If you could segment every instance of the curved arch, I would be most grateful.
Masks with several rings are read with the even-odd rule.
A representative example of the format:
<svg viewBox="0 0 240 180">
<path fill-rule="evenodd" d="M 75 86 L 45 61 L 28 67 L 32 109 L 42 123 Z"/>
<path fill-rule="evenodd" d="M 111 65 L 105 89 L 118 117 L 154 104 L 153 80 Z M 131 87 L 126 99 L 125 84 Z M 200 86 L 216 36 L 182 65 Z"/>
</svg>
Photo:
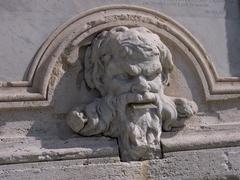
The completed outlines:
<svg viewBox="0 0 240 180">
<path fill-rule="evenodd" d="M 239 78 L 219 78 L 215 69 L 202 46 L 192 34 L 183 27 L 167 16 L 155 11 L 141 7 L 125 5 L 116 5 L 114 6 L 106 6 L 90 10 L 70 20 L 58 28 L 51 34 L 38 51 L 34 59 L 27 76 L 28 81 L 23 83 L 16 83 L 11 85 L 14 92 L 17 88 L 21 89 L 22 94 L 12 97 L 8 94 L 0 97 L 0 107 L 8 107 L 10 101 L 12 106 L 20 107 L 25 106 L 48 106 L 51 99 L 51 94 L 49 94 L 49 88 L 53 87 L 56 82 L 57 72 L 57 63 L 73 63 L 76 59 L 73 53 L 77 53 L 76 48 L 88 42 L 87 39 L 92 35 L 110 27 L 121 25 L 132 26 L 144 26 L 156 33 L 168 39 L 174 43 L 186 53 L 193 64 L 200 77 L 207 100 L 212 100 L 239 97 L 240 95 L 240 82 Z M 70 58 L 63 58 L 67 55 Z"/>
</svg>

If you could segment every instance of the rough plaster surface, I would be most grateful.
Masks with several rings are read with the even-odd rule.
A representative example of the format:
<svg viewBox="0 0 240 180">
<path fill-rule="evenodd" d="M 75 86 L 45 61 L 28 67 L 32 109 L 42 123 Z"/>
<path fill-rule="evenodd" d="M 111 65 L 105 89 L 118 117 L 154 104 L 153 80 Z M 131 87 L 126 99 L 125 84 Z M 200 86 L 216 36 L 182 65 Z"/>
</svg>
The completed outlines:
<svg viewBox="0 0 240 180">
<path fill-rule="evenodd" d="M 240 178 L 240 148 L 233 148 L 215 149 L 207 150 L 189 151 L 165 154 L 165 158 L 161 160 L 152 160 L 148 161 L 124 163 L 115 158 L 98 158 L 94 159 L 72 160 L 48 162 L 32 163 L 0 166 L 0 178 L 5 180 L 14 179 L 12 180 L 29 179 L 33 179 L 40 180 L 44 179 L 48 180 L 53 179 L 57 180 L 74 179 L 80 179 L 84 180 L 91 179 L 111 179 L 115 180 L 126 179 L 166 179 L 177 180 L 179 179 L 184 180 L 197 179 L 220 180 L 218 179 L 236 180 Z"/>
</svg>

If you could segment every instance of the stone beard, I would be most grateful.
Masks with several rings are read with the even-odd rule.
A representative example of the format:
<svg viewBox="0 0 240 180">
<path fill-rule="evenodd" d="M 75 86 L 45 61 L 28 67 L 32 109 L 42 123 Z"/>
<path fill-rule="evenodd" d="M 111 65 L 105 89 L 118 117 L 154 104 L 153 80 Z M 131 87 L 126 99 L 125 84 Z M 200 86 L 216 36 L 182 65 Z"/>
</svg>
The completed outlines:
<svg viewBox="0 0 240 180">
<path fill-rule="evenodd" d="M 161 158 L 161 153 L 160 138 L 162 130 L 169 131 L 178 118 L 184 118 L 192 116 L 197 110 L 195 103 L 182 98 L 171 97 L 164 95 L 164 87 L 168 84 L 169 76 L 173 68 L 172 56 L 169 50 L 163 43 L 158 36 L 147 29 L 142 27 L 127 28 L 129 27 L 119 26 L 103 32 L 98 35 L 93 41 L 91 46 L 87 50 L 84 61 L 84 79 L 88 88 L 98 90 L 101 95 L 89 104 L 77 107 L 68 114 L 67 119 L 68 124 L 75 132 L 85 136 L 101 135 L 117 138 L 119 143 L 121 156 L 122 161 L 153 159 L 154 158 Z"/>
</svg>

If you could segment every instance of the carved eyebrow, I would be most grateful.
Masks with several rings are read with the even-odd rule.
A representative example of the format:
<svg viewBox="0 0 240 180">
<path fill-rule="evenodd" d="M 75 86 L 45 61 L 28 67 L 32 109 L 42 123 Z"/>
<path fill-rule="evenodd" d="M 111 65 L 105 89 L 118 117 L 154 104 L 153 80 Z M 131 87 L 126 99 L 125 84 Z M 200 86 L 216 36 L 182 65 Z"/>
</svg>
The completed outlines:
<svg viewBox="0 0 240 180">
<path fill-rule="evenodd" d="M 156 74 L 158 74 L 162 72 L 162 67 L 161 66 L 155 69 L 151 68 L 150 72 L 149 69 L 145 69 L 143 70 L 143 74 L 146 76 L 150 76 Z M 153 67 L 155 67 L 154 65 Z"/>
<path fill-rule="evenodd" d="M 135 65 L 129 65 L 127 69 L 127 73 L 132 76 L 133 76 L 137 75 L 141 73 L 141 68 Z"/>
</svg>

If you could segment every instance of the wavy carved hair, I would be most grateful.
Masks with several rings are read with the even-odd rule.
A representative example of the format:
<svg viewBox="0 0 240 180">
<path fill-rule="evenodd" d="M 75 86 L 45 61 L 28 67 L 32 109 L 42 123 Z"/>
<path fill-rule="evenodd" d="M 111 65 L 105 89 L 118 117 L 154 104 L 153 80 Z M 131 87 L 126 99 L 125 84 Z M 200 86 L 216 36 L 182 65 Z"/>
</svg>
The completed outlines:
<svg viewBox="0 0 240 180">
<path fill-rule="evenodd" d="M 138 53 L 143 56 L 148 56 L 159 55 L 159 59 L 161 63 L 162 67 L 162 73 L 163 84 L 168 84 L 168 77 L 173 68 L 172 56 L 170 51 L 163 43 L 160 39 L 158 35 L 153 33 L 146 28 L 142 27 L 136 27 L 130 28 L 123 26 L 119 26 L 113 28 L 108 31 L 104 31 L 97 35 L 97 36 L 93 41 L 90 47 L 88 47 L 86 52 L 84 61 L 85 69 L 85 80 L 87 84 L 91 89 L 95 88 L 100 91 L 101 95 L 103 96 L 105 95 L 104 84 L 102 81 L 105 72 L 105 68 L 110 60 L 115 56 L 121 56 L 122 59 L 127 58 L 127 56 L 134 53 Z"/>
</svg>

